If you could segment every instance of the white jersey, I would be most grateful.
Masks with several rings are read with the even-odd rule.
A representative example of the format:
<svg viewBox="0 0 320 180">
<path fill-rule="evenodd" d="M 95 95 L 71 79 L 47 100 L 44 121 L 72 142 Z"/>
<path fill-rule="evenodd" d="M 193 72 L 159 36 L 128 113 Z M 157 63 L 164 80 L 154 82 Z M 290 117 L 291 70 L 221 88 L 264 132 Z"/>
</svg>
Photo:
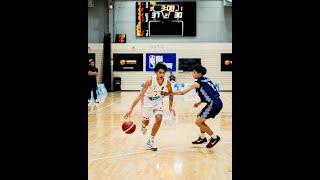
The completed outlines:
<svg viewBox="0 0 320 180">
<path fill-rule="evenodd" d="M 161 92 L 166 91 L 167 87 L 167 84 L 168 80 L 165 76 L 164 79 L 164 80 L 162 84 L 160 86 L 157 80 L 156 76 L 152 76 L 152 81 L 151 86 L 149 86 L 147 90 L 145 95 L 148 97 L 154 97 L 161 96 L 162 98 Z"/>
<path fill-rule="evenodd" d="M 156 78 L 156 76 L 152 76 L 152 81 L 151 86 L 149 86 L 145 94 L 143 102 L 143 115 L 144 117 L 149 119 L 153 113 L 154 115 L 159 114 L 163 114 L 163 95 L 161 95 L 161 92 L 167 91 L 167 86 L 168 80 L 165 76 L 163 82 L 160 86 Z"/>
</svg>

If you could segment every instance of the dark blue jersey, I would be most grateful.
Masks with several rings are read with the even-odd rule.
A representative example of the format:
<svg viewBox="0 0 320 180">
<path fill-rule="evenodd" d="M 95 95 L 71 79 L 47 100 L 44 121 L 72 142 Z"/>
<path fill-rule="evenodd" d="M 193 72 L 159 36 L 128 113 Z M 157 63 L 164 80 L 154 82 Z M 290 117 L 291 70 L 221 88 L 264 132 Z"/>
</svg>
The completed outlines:
<svg viewBox="0 0 320 180">
<path fill-rule="evenodd" d="M 202 103 L 203 102 L 209 103 L 211 102 L 215 99 L 220 97 L 220 95 L 217 89 L 213 83 L 212 82 L 212 81 L 205 77 L 201 77 L 196 81 L 194 81 L 200 84 L 200 88 L 196 88 L 196 91 L 200 98 Z"/>
</svg>

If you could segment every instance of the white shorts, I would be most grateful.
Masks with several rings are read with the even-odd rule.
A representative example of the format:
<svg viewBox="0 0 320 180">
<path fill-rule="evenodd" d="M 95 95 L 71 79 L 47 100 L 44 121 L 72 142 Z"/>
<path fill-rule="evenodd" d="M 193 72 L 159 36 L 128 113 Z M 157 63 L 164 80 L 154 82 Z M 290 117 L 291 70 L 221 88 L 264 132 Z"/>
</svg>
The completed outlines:
<svg viewBox="0 0 320 180">
<path fill-rule="evenodd" d="M 157 114 L 162 115 L 163 115 L 163 100 L 161 96 L 159 99 L 153 100 L 148 99 L 150 98 L 145 97 L 144 100 L 142 108 L 142 114 L 144 118 L 149 119 L 150 119 L 152 115 L 156 116 Z"/>
</svg>

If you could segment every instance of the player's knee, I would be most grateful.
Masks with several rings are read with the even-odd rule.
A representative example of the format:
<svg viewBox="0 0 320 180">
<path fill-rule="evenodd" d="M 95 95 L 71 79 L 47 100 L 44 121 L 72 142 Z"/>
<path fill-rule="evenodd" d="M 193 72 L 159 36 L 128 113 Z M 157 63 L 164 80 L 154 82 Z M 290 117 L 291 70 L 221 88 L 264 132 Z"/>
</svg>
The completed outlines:
<svg viewBox="0 0 320 180">
<path fill-rule="evenodd" d="M 201 122 L 200 124 L 198 120 L 196 120 L 195 123 L 198 127 L 199 126 L 201 125 Z"/>
<path fill-rule="evenodd" d="M 156 119 L 155 122 L 155 124 L 160 125 L 162 121 L 162 119 Z"/>
<path fill-rule="evenodd" d="M 162 119 L 162 114 L 156 114 L 155 117 L 157 119 Z"/>
<path fill-rule="evenodd" d="M 144 125 L 148 125 L 149 123 L 149 119 L 145 118 L 144 118 L 142 122 Z"/>
<path fill-rule="evenodd" d="M 149 121 L 149 118 L 147 117 L 143 117 L 143 121 Z"/>
<path fill-rule="evenodd" d="M 204 122 L 202 119 L 198 118 L 195 122 L 196 125 L 200 127 Z"/>
<path fill-rule="evenodd" d="M 199 123 L 198 118 L 195 122 L 196 125 L 199 126 Z"/>
<path fill-rule="evenodd" d="M 162 119 L 162 115 L 159 115 L 159 114 L 155 116 L 155 122 L 157 123 L 161 123 Z"/>
</svg>

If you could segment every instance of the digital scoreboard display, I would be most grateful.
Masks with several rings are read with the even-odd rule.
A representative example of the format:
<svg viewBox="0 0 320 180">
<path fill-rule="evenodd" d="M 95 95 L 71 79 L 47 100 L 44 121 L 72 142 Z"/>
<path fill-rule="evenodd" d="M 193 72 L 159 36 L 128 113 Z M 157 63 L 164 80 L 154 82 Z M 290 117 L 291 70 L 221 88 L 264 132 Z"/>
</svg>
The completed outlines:
<svg viewBox="0 0 320 180">
<path fill-rule="evenodd" d="M 189 36 L 196 36 L 196 2 L 136 2 L 136 37 L 147 37 L 159 35 Z"/>
</svg>

